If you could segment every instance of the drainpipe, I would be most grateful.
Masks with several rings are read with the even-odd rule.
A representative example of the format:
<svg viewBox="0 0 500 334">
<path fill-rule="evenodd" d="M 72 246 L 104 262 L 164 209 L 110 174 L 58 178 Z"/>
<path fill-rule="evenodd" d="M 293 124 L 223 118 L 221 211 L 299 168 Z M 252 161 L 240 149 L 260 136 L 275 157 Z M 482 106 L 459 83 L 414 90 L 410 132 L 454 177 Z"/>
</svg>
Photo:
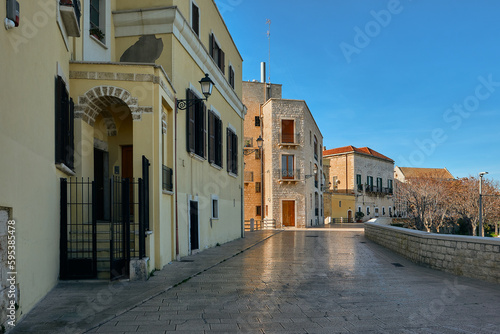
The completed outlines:
<svg viewBox="0 0 500 334">
<path fill-rule="evenodd" d="M 178 202 L 177 177 L 178 173 L 177 168 L 177 115 L 178 111 L 177 104 L 177 98 L 175 98 L 175 104 L 174 127 L 174 132 L 175 130 L 174 139 L 174 157 L 175 179 L 175 195 L 174 193 L 175 201 L 175 243 L 176 243 L 175 247 L 175 251 L 176 259 L 179 260 L 179 241 L 178 218 Z"/>
</svg>

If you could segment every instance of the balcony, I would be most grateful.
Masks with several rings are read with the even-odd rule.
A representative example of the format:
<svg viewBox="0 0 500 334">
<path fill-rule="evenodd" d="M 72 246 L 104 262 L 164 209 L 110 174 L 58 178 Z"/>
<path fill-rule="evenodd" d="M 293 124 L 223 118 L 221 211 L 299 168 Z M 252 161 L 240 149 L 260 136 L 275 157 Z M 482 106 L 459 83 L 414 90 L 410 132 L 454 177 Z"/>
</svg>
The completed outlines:
<svg viewBox="0 0 500 334">
<path fill-rule="evenodd" d="M 170 168 L 164 165 L 162 167 L 162 189 L 165 191 L 172 192 L 173 190 L 173 170 Z"/>
<path fill-rule="evenodd" d="M 246 183 L 253 182 L 254 180 L 254 172 L 252 171 L 245 171 L 244 174 L 244 182 Z"/>
<path fill-rule="evenodd" d="M 60 0 L 59 5 L 59 9 L 61 18 L 66 30 L 67 36 L 77 37 L 81 37 L 80 30 L 80 18 L 81 14 L 80 5 L 80 0 Z"/>
<path fill-rule="evenodd" d="M 282 147 L 295 147 L 300 145 L 300 134 L 298 133 L 294 134 L 290 134 L 282 133 L 280 139 L 279 146 Z"/>
<path fill-rule="evenodd" d="M 280 183 L 295 183 L 300 181 L 300 176 L 301 174 L 299 169 L 290 170 L 282 169 L 276 169 L 274 174 L 279 176 L 278 181 Z"/>
<path fill-rule="evenodd" d="M 392 195 L 393 193 L 393 189 L 391 188 L 387 188 L 379 187 L 375 186 L 365 185 L 365 190 L 367 194 L 372 195 L 379 195 L 383 196 L 388 195 Z M 358 186 L 358 191 L 359 189 L 359 184 Z"/>
</svg>

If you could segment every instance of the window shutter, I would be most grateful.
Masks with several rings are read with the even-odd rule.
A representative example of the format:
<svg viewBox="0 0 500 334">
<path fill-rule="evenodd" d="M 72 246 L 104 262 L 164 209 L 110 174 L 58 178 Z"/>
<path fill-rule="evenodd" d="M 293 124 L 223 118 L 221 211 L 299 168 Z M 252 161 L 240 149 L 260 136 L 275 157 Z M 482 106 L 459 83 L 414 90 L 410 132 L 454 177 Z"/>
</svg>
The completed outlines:
<svg viewBox="0 0 500 334">
<path fill-rule="evenodd" d="M 68 136 L 68 144 L 66 152 L 66 158 L 67 166 L 72 169 L 73 169 L 74 165 L 74 103 L 72 98 L 70 98 L 69 105 Z"/>
<path fill-rule="evenodd" d="M 195 33 L 199 36 L 199 9 L 193 2 L 192 7 L 192 27 Z"/>
<path fill-rule="evenodd" d="M 203 128 L 202 135 L 203 137 L 201 141 L 202 143 L 202 150 L 201 155 L 205 158 L 207 158 L 207 136 L 208 138 L 207 129 L 207 108 L 205 104 L 201 103 L 202 121 L 202 130 Z"/>
<path fill-rule="evenodd" d="M 237 175 L 238 173 L 238 137 L 237 135 L 233 133 L 232 135 L 233 139 L 232 152 L 233 155 L 232 164 L 233 173 Z"/>
<path fill-rule="evenodd" d="M 209 49 L 210 55 L 214 60 L 215 58 L 214 54 L 215 48 L 215 39 L 213 34 L 210 34 L 209 37 Z"/>
<path fill-rule="evenodd" d="M 219 119 L 215 120 L 218 124 L 216 135 L 217 148 L 217 152 L 216 161 L 221 168 L 222 166 L 222 121 Z"/>
<path fill-rule="evenodd" d="M 231 133 L 229 129 L 230 128 L 226 129 L 226 144 L 227 148 L 226 152 L 227 158 L 226 156 L 227 164 L 227 171 L 230 172 L 231 170 L 231 155 L 232 149 L 231 151 L 232 142 Z"/>
<path fill-rule="evenodd" d="M 214 163 L 215 161 L 215 150 L 216 152 L 215 145 L 215 118 L 214 113 L 210 111 L 208 115 L 208 134 L 209 138 L 208 147 L 208 159 L 210 163 Z"/>
<path fill-rule="evenodd" d="M 225 73 L 225 53 L 221 50 L 223 49 L 219 49 L 219 67 L 221 70 L 224 75 Z"/>
<path fill-rule="evenodd" d="M 192 105 L 187 108 L 186 118 L 187 122 L 187 136 L 186 140 L 187 144 L 187 151 L 190 152 L 195 152 L 195 105 Z M 187 99 L 190 100 L 194 97 L 191 91 L 188 89 L 186 93 Z"/>
<path fill-rule="evenodd" d="M 58 76 L 55 81 L 55 162 L 58 163 L 62 162 L 61 150 L 62 138 L 62 110 L 61 99 L 62 101 L 61 90 L 62 78 Z"/>
</svg>

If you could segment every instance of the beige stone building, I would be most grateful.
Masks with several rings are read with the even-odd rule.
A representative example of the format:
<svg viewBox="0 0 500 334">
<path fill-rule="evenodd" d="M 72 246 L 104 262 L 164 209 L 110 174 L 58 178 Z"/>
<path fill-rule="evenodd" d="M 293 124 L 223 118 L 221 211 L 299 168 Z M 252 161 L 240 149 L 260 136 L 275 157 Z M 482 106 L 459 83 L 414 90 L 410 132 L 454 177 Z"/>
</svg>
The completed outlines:
<svg viewBox="0 0 500 334">
<path fill-rule="evenodd" d="M 252 218 L 259 222 L 263 221 L 263 227 L 299 227 L 312 226 L 323 223 L 322 165 L 321 150 L 323 137 L 305 101 L 282 99 L 281 85 L 258 82 L 243 82 L 243 102 L 248 109 L 245 121 L 245 149 L 249 154 L 245 154 L 245 176 L 244 180 L 245 206 L 245 218 L 247 222 Z M 257 141 L 259 135 L 263 140 L 263 147 L 259 151 Z"/>
<path fill-rule="evenodd" d="M 354 221 L 356 212 L 364 212 L 363 221 L 376 217 L 390 217 L 394 215 L 393 186 L 393 170 L 395 161 L 367 147 L 359 148 L 352 146 L 347 146 L 323 151 L 323 157 L 325 165 L 329 165 L 329 178 L 326 182 L 330 196 L 326 197 L 325 206 L 329 206 L 328 210 L 336 220 L 342 218 L 343 221 Z"/>
<path fill-rule="evenodd" d="M 8 0 L 0 6 L 1 19 L 19 19 L 18 26 L 11 20 L 0 31 L 1 89 L 0 130 L 0 307 L 0 328 L 10 329 L 5 306 L 16 303 L 15 316 L 20 321 L 61 279 L 143 279 L 176 259 L 240 237 L 243 233 L 243 123 L 246 110 L 241 100 L 242 58 L 213 0 L 16 0 Z M 215 85 L 207 101 L 199 82 L 207 74 Z M 5 241 L 15 238 L 15 265 L 9 266 Z M 7 272 L 17 272 L 13 284 L 7 284 Z M 7 233 L 15 226 L 15 235 L 9 237 Z M 198 102 L 183 106 L 183 101 Z M 16 293 L 7 293 L 12 286 Z M 21 10 L 16 15 L 17 2 Z"/>
<path fill-rule="evenodd" d="M 450 180 L 454 179 L 453 175 L 445 168 L 425 168 L 407 167 L 403 167 L 395 166 L 394 171 L 395 186 L 394 199 L 394 206 L 395 216 L 405 218 L 408 216 L 407 203 L 401 199 L 401 195 L 398 194 L 398 187 L 399 183 L 404 183 L 411 179 L 420 178 L 428 178 L 446 180 Z"/>
</svg>

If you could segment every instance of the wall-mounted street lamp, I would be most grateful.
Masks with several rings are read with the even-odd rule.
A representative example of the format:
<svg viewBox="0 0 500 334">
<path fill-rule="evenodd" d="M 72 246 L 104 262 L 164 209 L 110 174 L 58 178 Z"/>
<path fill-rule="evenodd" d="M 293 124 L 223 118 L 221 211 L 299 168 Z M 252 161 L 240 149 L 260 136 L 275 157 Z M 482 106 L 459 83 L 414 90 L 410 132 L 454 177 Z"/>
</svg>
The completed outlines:
<svg viewBox="0 0 500 334">
<path fill-rule="evenodd" d="M 201 86 L 202 92 L 205 97 L 205 99 L 181 99 L 177 100 L 177 108 L 181 110 L 185 110 L 193 105 L 202 101 L 207 101 L 211 94 L 213 89 L 214 83 L 209 77 L 209 74 L 205 74 L 205 77 L 200 80 L 199 82 Z"/>
<path fill-rule="evenodd" d="M 309 178 L 317 175 L 318 171 L 317 169 L 314 169 L 313 174 L 307 175 L 305 175 L 305 179 L 308 179 Z"/>
<path fill-rule="evenodd" d="M 260 135 L 259 136 L 256 141 L 257 141 L 257 145 L 258 147 L 257 149 L 245 150 L 245 148 L 243 154 L 246 155 L 248 155 L 255 152 L 260 150 L 261 149 L 263 145 L 263 141 L 264 141 Z"/>
<path fill-rule="evenodd" d="M 482 217 L 482 179 L 484 175 L 488 174 L 488 172 L 480 172 L 479 175 L 480 180 L 479 181 L 479 233 L 481 237 L 484 237 L 484 233 Z"/>
</svg>

